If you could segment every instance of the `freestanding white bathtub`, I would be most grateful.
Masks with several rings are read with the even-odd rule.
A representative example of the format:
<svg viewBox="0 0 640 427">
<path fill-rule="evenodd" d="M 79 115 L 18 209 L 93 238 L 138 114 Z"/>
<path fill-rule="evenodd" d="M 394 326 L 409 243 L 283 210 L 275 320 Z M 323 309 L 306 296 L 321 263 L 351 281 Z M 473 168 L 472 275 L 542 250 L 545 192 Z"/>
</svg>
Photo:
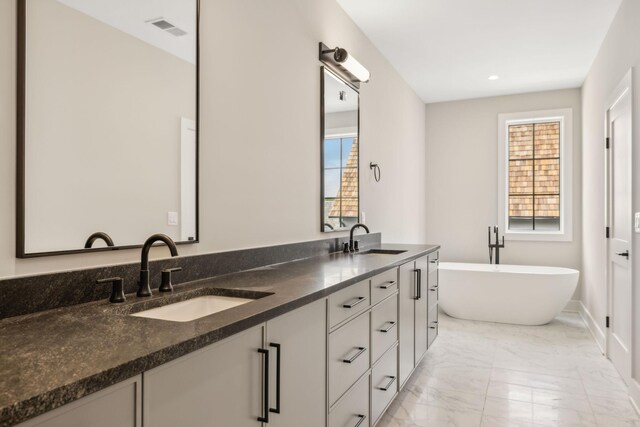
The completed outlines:
<svg viewBox="0 0 640 427">
<path fill-rule="evenodd" d="M 578 283 L 579 271 L 566 268 L 530 266 L 454 263 L 440 262 L 439 267 L 439 303 L 444 312 L 453 317 L 464 319 L 527 325 L 542 325 L 548 323 L 564 308 L 571 298 Z"/>
</svg>

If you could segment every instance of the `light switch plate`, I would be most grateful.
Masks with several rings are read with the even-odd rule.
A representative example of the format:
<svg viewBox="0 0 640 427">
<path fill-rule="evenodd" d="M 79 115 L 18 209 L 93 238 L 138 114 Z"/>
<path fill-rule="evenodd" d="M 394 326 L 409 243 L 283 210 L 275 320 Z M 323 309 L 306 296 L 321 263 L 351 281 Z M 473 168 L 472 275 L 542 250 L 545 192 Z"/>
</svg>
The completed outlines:
<svg viewBox="0 0 640 427">
<path fill-rule="evenodd" d="M 167 225 L 172 226 L 177 226 L 178 224 L 178 213 L 176 212 L 168 212 L 167 217 Z"/>
<path fill-rule="evenodd" d="M 634 225 L 635 233 L 640 233 L 640 212 L 636 212 L 634 216 Z"/>
</svg>

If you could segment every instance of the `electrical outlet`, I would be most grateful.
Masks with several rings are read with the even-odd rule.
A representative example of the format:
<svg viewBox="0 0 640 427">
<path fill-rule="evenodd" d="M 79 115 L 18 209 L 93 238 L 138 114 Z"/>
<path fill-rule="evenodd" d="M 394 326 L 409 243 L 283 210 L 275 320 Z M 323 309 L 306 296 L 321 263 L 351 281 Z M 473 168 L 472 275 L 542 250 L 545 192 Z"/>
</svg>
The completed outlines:
<svg viewBox="0 0 640 427">
<path fill-rule="evenodd" d="M 634 216 L 634 225 L 635 233 L 640 233 L 640 212 L 636 212 Z"/>
<path fill-rule="evenodd" d="M 178 213 L 176 212 L 168 212 L 167 215 L 167 225 L 172 226 L 177 226 L 178 224 Z"/>
</svg>

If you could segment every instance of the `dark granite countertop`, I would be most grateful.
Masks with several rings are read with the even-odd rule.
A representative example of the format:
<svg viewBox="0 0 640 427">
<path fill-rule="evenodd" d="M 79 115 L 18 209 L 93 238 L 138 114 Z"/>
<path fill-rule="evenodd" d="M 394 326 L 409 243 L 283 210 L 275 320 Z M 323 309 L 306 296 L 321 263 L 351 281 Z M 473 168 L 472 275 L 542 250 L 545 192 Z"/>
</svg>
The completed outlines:
<svg viewBox="0 0 640 427">
<path fill-rule="evenodd" d="M 337 253 L 268 266 L 180 285 L 171 295 L 155 293 L 152 298 L 141 300 L 130 294 L 126 303 L 117 305 L 102 301 L 94 302 L 0 320 L 0 426 L 10 426 L 51 410 L 131 377 L 326 296 L 343 288 L 436 250 L 438 245 L 407 245 L 383 244 L 378 248 L 407 250 L 399 255 L 360 254 L 356 255 Z M 218 293 L 221 288 L 240 295 L 267 295 L 243 305 L 189 322 L 174 322 L 129 316 L 128 314 L 200 294 Z"/>
</svg>

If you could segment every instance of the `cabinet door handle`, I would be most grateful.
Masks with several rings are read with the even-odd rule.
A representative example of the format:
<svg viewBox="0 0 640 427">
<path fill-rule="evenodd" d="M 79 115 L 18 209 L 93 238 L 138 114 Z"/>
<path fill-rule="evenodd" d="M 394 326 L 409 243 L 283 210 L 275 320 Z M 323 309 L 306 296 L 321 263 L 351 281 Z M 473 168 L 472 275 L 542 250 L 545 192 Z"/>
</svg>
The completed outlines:
<svg viewBox="0 0 640 427">
<path fill-rule="evenodd" d="M 416 269 L 415 271 L 414 269 L 415 276 L 416 290 L 416 294 L 415 299 L 420 301 L 421 297 L 421 269 Z"/>
<path fill-rule="evenodd" d="M 270 343 L 269 346 L 274 348 L 277 350 L 276 357 L 276 408 L 269 408 L 269 412 L 280 414 L 281 387 L 281 344 L 275 343 Z"/>
<path fill-rule="evenodd" d="M 389 324 L 391 325 L 386 328 L 380 329 L 379 332 L 386 333 L 387 333 L 396 326 L 396 322 L 394 321 L 387 321 L 389 322 L 385 322 L 385 324 Z"/>
<path fill-rule="evenodd" d="M 358 422 L 354 425 L 354 427 L 358 427 L 363 423 L 366 418 L 366 415 L 357 415 L 358 419 L 359 418 Z"/>
<path fill-rule="evenodd" d="M 439 285 L 435 285 L 429 289 L 431 290 L 429 291 L 434 291 L 434 292 L 438 289 Z"/>
<path fill-rule="evenodd" d="M 394 376 L 388 376 L 386 377 L 390 380 L 389 381 L 384 387 L 378 387 L 377 386 L 378 390 L 384 391 L 388 391 L 389 389 L 393 384 L 396 380 L 396 377 Z"/>
<path fill-rule="evenodd" d="M 383 289 L 388 289 L 396 284 L 396 281 L 389 281 L 384 284 L 378 286 L 378 288 Z"/>
<path fill-rule="evenodd" d="M 343 308 L 348 308 L 350 309 L 358 305 L 366 300 L 366 297 L 356 297 L 354 301 L 350 303 L 347 303 L 343 304 Z"/>
<path fill-rule="evenodd" d="M 434 321 L 433 320 L 432 325 L 436 325 L 434 326 L 429 326 L 430 329 L 436 329 L 438 324 L 438 321 Z"/>
<path fill-rule="evenodd" d="M 261 353 L 263 356 L 263 416 L 258 417 L 257 420 L 265 423 L 269 423 L 269 350 L 263 349 L 258 349 L 258 353 Z"/>
<path fill-rule="evenodd" d="M 366 351 L 366 347 L 357 347 L 356 349 L 358 350 L 351 358 L 347 359 L 343 359 L 343 362 L 348 364 L 352 363 L 362 354 Z"/>
</svg>

